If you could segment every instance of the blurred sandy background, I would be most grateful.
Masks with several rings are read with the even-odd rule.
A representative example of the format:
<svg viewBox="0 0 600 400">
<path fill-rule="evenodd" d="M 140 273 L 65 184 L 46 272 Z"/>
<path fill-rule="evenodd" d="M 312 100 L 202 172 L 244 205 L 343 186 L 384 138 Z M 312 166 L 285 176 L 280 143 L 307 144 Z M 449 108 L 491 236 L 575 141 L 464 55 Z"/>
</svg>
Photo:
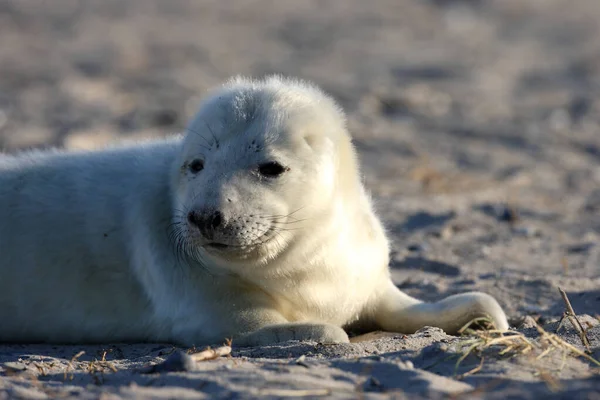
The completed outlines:
<svg viewBox="0 0 600 400">
<path fill-rule="evenodd" d="M 577 312 L 594 318 L 600 311 L 600 3 L 596 0 L 313 0 L 309 1 L 57 0 L 0 0 L 0 149 L 10 152 L 33 147 L 59 146 L 74 149 L 95 148 L 115 139 L 156 137 L 182 131 L 205 92 L 235 74 L 255 76 L 276 73 L 312 80 L 334 96 L 347 111 L 350 128 L 361 156 L 366 184 L 389 231 L 392 244 L 392 271 L 398 285 L 412 295 L 431 300 L 466 290 L 484 290 L 497 297 L 517 327 L 527 314 L 541 323 L 555 321 L 565 309 L 556 287 L 565 288 Z M 591 372 L 585 363 L 558 378 L 588 377 Z M 595 355 L 600 354 L 598 338 L 593 335 Z M 498 379 L 500 366 L 487 375 Z M 518 368 L 514 375 L 530 376 Z M 4 355 L 21 353 L 6 348 Z M 282 349 L 272 357 L 286 357 Z M 595 379 L 590 394 L 600 386 Z"/>
</svg>

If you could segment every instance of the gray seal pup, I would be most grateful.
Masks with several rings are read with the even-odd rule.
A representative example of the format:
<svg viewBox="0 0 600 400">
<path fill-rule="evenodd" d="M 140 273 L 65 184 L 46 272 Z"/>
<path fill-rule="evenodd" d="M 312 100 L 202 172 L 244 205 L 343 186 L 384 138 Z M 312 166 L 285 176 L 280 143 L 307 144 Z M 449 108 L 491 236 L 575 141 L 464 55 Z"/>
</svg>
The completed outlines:
<svg viewBox="0 0 600 400">
<path fill-rule="evenodd" d="M 70 343 L 155 341 L 192 345 L 219 342 L 230 336 L 237 345 L 261 345 L 290 340 L 310 340 L 322 342 L 348 342 L 347 327 L 360 326 L 364 329 L 412 333 L 426 325 L 439 327 L 451 334 L 476 317 L 489 317 L 500 330 L 508 329 L 506 316 L 494 297 L 478 292 L 455 295 L 428 304 L 404 294 L 391 282 L 388 264 L 388 240 L 360 178 L 357 157 L 340 108 L 331 98 L 310 83 L 279 77 L 269 77 L 262 80 L 235 78 L 208 95 L 183 136 L 92 151 L 34 151 L 0 156 L 0 342 L 37 342 Z"/>
</svg>

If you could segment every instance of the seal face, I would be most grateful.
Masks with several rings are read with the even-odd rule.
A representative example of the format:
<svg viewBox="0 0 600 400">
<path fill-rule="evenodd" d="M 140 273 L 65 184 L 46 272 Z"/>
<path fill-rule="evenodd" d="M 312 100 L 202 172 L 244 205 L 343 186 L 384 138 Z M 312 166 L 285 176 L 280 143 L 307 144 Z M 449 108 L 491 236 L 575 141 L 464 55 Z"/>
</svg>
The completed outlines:
<svg viewBox="0 0 600 400">
<path fill-rule="evenodd" d="M 222 93 L 210 99 L 189 127 L 175 180 L 177 189 L 174 194 L 174 208 L 181 211 L 173 216 L 178 239 L 191 256 L 201 259 L 204 253 L 228 260 L 242 259 L 263 265 L 285 251 L 293 240 L 296 231 L 308 228 L 304 217 L 316 218 L 329 209 L 333 196 L 336 168 L 335 142 L 340 140 L 338 132 L 344 131 L 344 121 L 340 112 L 330 100 L 312 88 L 296 83 L 296 91 L 281 91 L 281 81 L 274 79 L 262 85 L 254 84 L 239 88 L 240 81 L 233 81 Z M 324 113 L 322 107 L 330 108 Z"/>
<path fill-rule="evenodd" d="M 487 316 L 500 330 L 508 327 L 504 313 L 493 297 L 477 292 L 455 295 L 428 305 L 401 292 L 391 281 L 388 269 L 388 241 L 360 178 L 356 154 L 341 109 L 327 95 L 309 83 L 272 76 L 263 80 L 235 78 L 207 97 L 183 136 L 89 152 L 33 152 L 0 157 L 0 341 L 88 342 L 167 341 L 199 346 L 232 337 L 237 345 L 256 345 L 288 340 L 349 341 L 343 328 L 358 324 L 364 329 L 411 333 L 426 325 L 439 327 L 452 334 L 473 318 Z"/>
</svg>

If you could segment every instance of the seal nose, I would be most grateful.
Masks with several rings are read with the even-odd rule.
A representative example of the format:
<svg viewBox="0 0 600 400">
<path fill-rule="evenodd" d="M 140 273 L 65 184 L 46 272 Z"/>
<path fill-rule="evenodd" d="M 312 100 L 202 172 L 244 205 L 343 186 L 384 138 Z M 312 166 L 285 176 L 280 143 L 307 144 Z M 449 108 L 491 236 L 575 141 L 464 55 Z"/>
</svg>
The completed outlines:
<svg viewBox="0 0 600 400">
<path fill-rule="evenodd" d="M 221 225 L 222 219 L 222 215 L 220 211 L 215 211 L 209 218 L 209 224 L 212 229 L 215 229 Z"/>
<path fill-rule="evenodd" d="M 211 239 L 211 233 L 215 230 L 221 225 L 223 220 L 222 213 L 219 211 L 215 211 L 212 213 L 203 213 L 194 211 L 188 212 L 188 219 L 189 223 L 197 227 L 204 236 Z"/>
</svg>

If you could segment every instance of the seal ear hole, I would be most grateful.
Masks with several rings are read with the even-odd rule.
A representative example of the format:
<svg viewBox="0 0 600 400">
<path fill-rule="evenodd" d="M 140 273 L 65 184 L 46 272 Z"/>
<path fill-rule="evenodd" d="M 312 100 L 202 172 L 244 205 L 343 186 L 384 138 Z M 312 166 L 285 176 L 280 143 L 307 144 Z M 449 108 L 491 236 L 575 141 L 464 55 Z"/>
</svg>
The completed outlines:
<svg viewBox="0 0 600 400">
<path fill-rule="evenodd" d="M 196 159 L 191 162 L 190 163 L 188 169 L 193 173 L 197 173 L 203 170 L 204 168 L 204 161 L 199 159 Z"/>
<path fill-rule="evenodd" d="M 275 161 L 271 161 L 266 163 L 260 164 L 258 168 L 258 172 L 262 175 L 266 177 L 274 178 L 280 176 L 285 172 L 289 170 L 289 168 L 284 166 L 279 163 Z"/>
</svg>

